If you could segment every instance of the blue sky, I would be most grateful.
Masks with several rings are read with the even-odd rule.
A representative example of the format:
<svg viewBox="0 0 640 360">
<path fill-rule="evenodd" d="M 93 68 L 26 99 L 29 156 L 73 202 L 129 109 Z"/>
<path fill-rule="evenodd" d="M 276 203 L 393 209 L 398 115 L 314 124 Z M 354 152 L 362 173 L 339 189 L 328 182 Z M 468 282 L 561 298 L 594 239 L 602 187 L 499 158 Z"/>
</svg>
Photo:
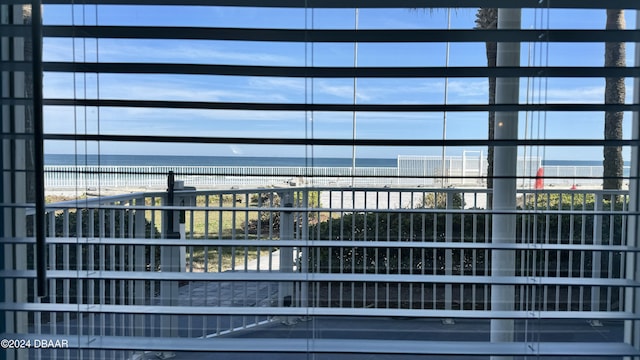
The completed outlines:
<svg viewBox="0 0 640 360">
<path fill-rule="evenodd" d="M 45 107 L 45 131 L 53 133 L 82 133 L 204 136 L 322 138 L 352 138 L 353 113 L 327 113 L 143 109 Z M 45 97 L 63 98 L 82 97 L 92 98 L 211 101 L 354 103 L 354 79 L 319 79 L 312 81 L 294 78 L 108 74 L 80 76 L 46 73 L 45 78 Z M 354 66 L 354 44 L 301 44 L 223 41 L 91 40 L 45 39 L 44 60 L 55 61 L 156 62 L 312 66 Z M 44 17 L 46 24 L 153 25 L 288 28 L 355 28 L 354 9 L 325 10 L 184 7 L 82 6 L 45 6 Z M 45 151 L 49 153 L 157 154 L 243 156 L 351 156 L 351 148 L 317 147 L 310 149 L 276 146 L 149 144 L 113 143 L 75 145 L 48 141 Z M 443 135 L 443 113 L 357 113 L 357 138 L 420 139 L 440 139 Z M 445 79 L 358 79 L 355 94 L 357 103 L 444 103 Z M 602 139 L 604 114 L 551 113 L 520 114 L 520 138 L 544 137 L 543 124 L 547 120 L 546 138 Z M 444 66 L 446 43 L 431 44 L 358 44 L 358 66 Z M 603 103 L 604 79 L 554 79 L 532 81 L 527 92 L 527 79 L 521 79 L 520 102 L 530 101 Z M 556 44 L 522 45 L 522 65 L 603 66 L 604 44 Z M 360 9 L 358 28 L 447 28 L 447 10 Z M 523 12 L 522 28 L 560 28 L 602 29 L 605 22 L 605 10 L 562 10 L 540 11 L 527 10 Z M 485 139 L 487 131 L 486 113 L 448 113 L 446 131 L 449 139 Z M 448 84 L 448 102 L 462 104 L 487 103 L 487 80 L 477 79 L 449 79 Z M 484 43 L 451 43 L 449 66 L 486 66 Z M 357 149 L 357 157 L 395 157 L 400 154 L 440 154 L 441 148 L 362 148 Z M 596 160 L 602 158 L 599 148 L 571 149 L 547 148 L 547 159 L 573 159 Z M 468 29 L 474 27 L 475 9 L 457 9 L 451 15 L 451 28 Z M 447 148 L 447 154 L 457 154 L 480 148 Z M 627 11 L 627 28 L 635 27 L 635 12 Z M 628 67 L 633 64 L 633 45 L 627 45 Z M 625 137 L 629 137 L 631 118 L 629 113 L 625 117 Z M 529 153 L 542 154 L 542 149 L 528 149 Z M 631 102 L 632 89 L 629 81 L 627 94 Z"/>
</svg>

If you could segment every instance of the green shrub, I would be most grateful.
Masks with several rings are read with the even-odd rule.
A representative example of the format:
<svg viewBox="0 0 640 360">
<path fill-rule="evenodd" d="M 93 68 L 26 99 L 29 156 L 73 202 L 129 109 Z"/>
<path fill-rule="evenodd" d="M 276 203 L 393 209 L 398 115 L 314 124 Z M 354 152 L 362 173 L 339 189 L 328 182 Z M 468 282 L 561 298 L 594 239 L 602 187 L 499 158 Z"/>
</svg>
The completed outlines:
<svg viewBox="0 0 640 360">
<path fill-rule="evenodd" d="M 534 199 L 531 195 L 525 200 L 524 210 L 531 211 L 554 211 L 558 210 L 584 212 L 583 214 L 531 214 L 518 216 L 518 242 L 529 242 L 535 238 L 537 243 L 588 245 L 594 243 L 594 237 L 597 233 L 603 245 L 622 245 L 624 230 L 624 204 L 622 198 L 604 199 L 602 205 L 602 211 L 612 213 L 604 215 L 597 215 L 593 214 L 595 207 L 595 196 L 579 194 L 543 194 Z M 517 268 L 522 270 L 521 263 L 526 261 L 525 271 L 530 275 L 566 276 L 579 277 L 582 272 L 590 276 L 593 271 L 593 251 L 537 251 L 534 262 L 530 252 L 529 258 L 523 259 L 520 251 L 517 255 Z M 601 252 L 601 268 L 595 270 L 600 273 L 600 277 L 608 277 L 619 278 L 623 276 L 620 267 L 623 254 L 619 252 Z M 596 228 L 596 220 L 601 223 L 600 229 Z M 543 269 L 546 260 L 548 269 Z"/>
<path fill-rule="evenodd" d="M 260 211 L 260 220 L 254 219 L 242 224 L 242 228 L 247 230 L 248 234 L 267 233 L 271 230 L 276 237 L 279 233 L 280 229 L 280 211 Z M 271 191 L 261 193 L 252 195 L 251 200 L 251 205 L 258 207 L 266 207 L 281 208 L 281 197 L 279 193 Z M 319 191 L 307 191 L 307 206 L 310 208 L 317 208 L 321 207 Z M 295 208 L 303 207 L 304 192 L 300 191 L 293 192 L 292 207 Z M 307 217 L 309 221 L 314 221 L 317 216 L 315 212 L 309 212 Z"/>
<path fill-rule="evenodd" d="M 336 247 L 315 249 L 309 257 L 310 266 L 314 271 L 336 273 L 342 272 L 393 273 L 407 274 L 412 273 L 437 274 L 444 273 L 444 267 L 439 265 L 445 262 L 445 249 L 427 250 L 395 247 L 393 242 L 446 242 L 446 223 L 447 215 L 443 213 L 407 212 L 385 212 L 383 213 L 348 213 L 337 219 L 331 219 L 310 226 L 310 239 L 351 241 L 352 240 L 373 240 L 389 242 L 389 246 L 381 247 L 360 247 L 346 248 Z M 485 215 L 465 215 L 457 213 L 450 214 L 452 222 L 451 242 L 485 242 Z M 453 267 L 459 271 L 471 271 L 471 261 L 484 263 L 484 253 L 475 255 L 475 260 L 471 251 L 463 251 L 461 256 L 453 256 Z M 425 195 L 421 208 L 446 208 L 446 193 L 431 194 Z M 460 209 L 464 206 L 461 194 L 457 193 L 452 196 L 452 209 Z M 473 228 L 478 229 L 474 235 Z"/>
<path fill-rule="evenodd" d="M 446 213 L 387 212 L 381 213 L 351 213 L 310 226 L 309 238 L 317 240 L 375 240 L 389 242 L 389 246 L 364 248 L 333 247 L 316 249 L 309 256 L 310 268 L 318 272 L 338 273 L 343 272 L 444 274 L 446 261 L 444 249 L 401 248 L 394 246 L 394 242 L 444 242 L 446 234 Z M 516 243 L 531 243 L 535 237 L 537 243 L 593 244 L 595 216 L 593 212 L 595 199 L 592 195 L 545 195 L 534 198 L 526 198 L 523 210 L 564 210 L 585 211 L 585 215 L 553 214 L 517 214 L 516 219 Z M 579 276 L 581 261 L 590 274 L 592 265 L 592 251 L 553 251 L 515 251 L 517 274 L 522 275 L 536 273 L 538 277 L 546 260 L 548 267 L 547 276 Z M 491 224 L 486 214 L 456 214 L 450 214 L 452 225 L 451 241 L 484 243 L 491 238 Z M 475 267 L 475 275 L 486 275 L 484 269 L 490 269 L 490 251 L 453 249 L 451 266 L 453 274 L 471 274 Z M 622 201 L 616 198 L 611 215 L 598 216 L 602 229 L 602 244 L 621 245 L 623 225 Z M 611 255 L 602 256 L 602 277 L 620 277 L 621 254 L 617 253 Z M 422 207 L 441 209 L 446 207 L 446 194 L 440 193 L 426 195 Z M 460 209 L 464 206 L 460 194 L 455 194 L 452 208 Z M 611 200 L 603 200 L 603 211 L 612 210 Z M 610 261 L 613 269 L 613 274 L 607 274 Z"/>
<path fill-rule="evenodd" d="M 445 209 L 447 200 L 447 193 L 443 192 L 438 193 L 428 193 L 423 196 L 422 203 L 420 207 L 425 208 L 432 208 Z M 462 209 L 464 206 L 464 201 L 460 193 L 452 193 L 452 209 Z"/>
<path fill-rule="evenodd" d="M 348 241 L 356 240 L 385 242 L 384 246 L 368 247 L 335 246 L 310 249 L 308 267 L 312 272 L 331 273 L 430 274 L 443 275 L 449 271 L 453 275 L 490 275 L 492 250 L 438 249 L 434 248 L 398 247 L 399 242 L 440 243 L 445 241 L 446 213 L 384 212 L 380 213 L 349 213 L 310 226 L 309 238 L 313 240 Z M 595 217 L 595 196 L 545 195 L 535 199 L 530 197 L 521 202 L 521 212 L 514 217 L 516 222 L 516 243 L 593 244 L 594 225 L 601 221 L 602 244 L 621 245 L 625 213 L 620 212 L 625 205 L 620 198 L 603 201 L 602 209 L 612 213 Z M 513 251 L 516 276 L 589 277 L 595 271 L 600 278 L 624 278 L 621 267 L 623 253 L 611 251 L 600 252 L 600 267 L 594 268 L 593 250 L 556 251 L 532 249 Z M 448 215 L 452 225 L 451 241 L 484 243 L 491 240 L 491 216 L 481 213 L 470 214 L 455 213 Z M 402 283 L 403 299 L 409 299 L 397 305 L 402 308 L 426 306 L 444 307 L 445 286 L 421 283 Z M 573 305 L 584 301 L 586 310 L 591 309 L 589 291 L 580 301 L 576 297 L 583 294 L 573 291 L 571 300 L 567 298 L 567 287 L 550 286 L 539 293 L 537 300 L 558 311 L 577 310 Z M 483 309 L 488 300 L 489 293 L 486 287 L 468 284 L 463 297 L 462 292 L 455 292 L 458 287 L 453 285 L 452 308 Z M 380 282 L 381 289 L 387 288 L 375 295 L 368 286 L 367 302 L 377 298 L 378 306 L 387 306 L 400 298 L 401 284 Z M 612 310 L 617 311 L 620 301 L 618 287 L 600 286 L 599 290 L 601 298 L 610 300 Z M 447 207 L 444 195 L 430 194 L 423 201 L 422 207 L 440 209 Z M 584 210 L 586 214 L 544 214 L 540 210 Z M 341 289 L 364 289 L 364 285 L 354 282 L 340 282 Z M 516 291 L 515 306 L 519 309 L 521 296 L 526 296 L 521 289 Z M 463 208 L 462 198 L 454 197 L 453 209 Z M 356 306 L 347 299 L 344 304 L 335 299 L 332 306 Z M 472 287 L 475 292 L 475 299 L 470 296 Z M 547 293 L 547 301 L 539 297 Z M 363 301 L 360 306 L 372 305 Z M 413 290 L 413 299 L 410 294 L 409 288 Z M 358 294 L 355 299 L 363 298 Z M 560 301 L 556 302 L 557 293 Z"/>
</svg>

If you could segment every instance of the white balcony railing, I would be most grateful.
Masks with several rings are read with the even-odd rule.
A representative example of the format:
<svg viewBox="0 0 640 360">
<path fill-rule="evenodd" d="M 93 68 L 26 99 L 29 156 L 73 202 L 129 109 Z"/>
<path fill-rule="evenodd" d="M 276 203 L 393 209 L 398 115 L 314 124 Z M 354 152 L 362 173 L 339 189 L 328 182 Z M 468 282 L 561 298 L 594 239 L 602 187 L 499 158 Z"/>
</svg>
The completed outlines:
<svg viewBox="0 0 640 360">
<path fill-rule="evenodd" d="M 33 298 L 33 271 L 4 274 L 17 283 L 25 280 L 30 292 L 28 303 L 2 303 L 7 312 L 28 312 L 29 332 L 25 338 L 57 337 L 69 340 L 72 349 L 30 349 L 28 358 L 76 358 L 79 350 L 82 358 L 143 358 L 145 351 L 174 352 L 225 349 L 233 341 L 249 341 L 259 351 L 263 338 L 281 338 L 280 326 L 290 332 L 306 330 L 305 319 L 325 329 L 323 341 L 341 341 L 332 331 L 338 322 L 359 341 L 372 342 L 387 330 L 394 333 L 397 319 L 445 320 L 446 324 L 475 319 L 479 335 L 489 333 L 488 321 L 482 319 L 511 318 L 518 322 L 516 340 L 522 344 L 551 342 L 569 336 L 567 342 L 591 339 L 603 346 L 603 353 L 616 346 L 627 352 L 622 336 L 622 323 L 630 316 L 625 311 L 625 293 L 637 285 L 625 279 L 626 254 L 633 252 L 626 240 L 627 192 L 615 191 L 518 191 L 517 243 L 501 246 L 516 256 L 516 277 L 506 279 L 491 277 L 491 226 L 486 209 L 488 189 L 290 188 L 279 189 L 176 191 L 173 205 L 167 203 L 167 192 L 133 194 L 49 204 L 47 219 L 49 296 L 38 301 Z M 514 311 L 507 313 L 491 310 L 491 284 L 509 284 L 515 287 Z M 560 319 L 582 320 L 581 334 L 564 332 L 558 339 L 535 339 L 540 333 L 559 331 Z M 471 346 L 473 339 L 453 337 L 459 341 L 438 344 L 443 354 L 458 354 L 460 346 Z M 291 353 L 299 345 L 292 335 L 272 350 Z M 386 318 L 389 326 L 366 333 L 367 321 L 380 322 Z M 588 324 L 605 325 L 607 334 Z M 415 349 L 409 344 L 405 350 L 411 354 Z"/>
</svg>

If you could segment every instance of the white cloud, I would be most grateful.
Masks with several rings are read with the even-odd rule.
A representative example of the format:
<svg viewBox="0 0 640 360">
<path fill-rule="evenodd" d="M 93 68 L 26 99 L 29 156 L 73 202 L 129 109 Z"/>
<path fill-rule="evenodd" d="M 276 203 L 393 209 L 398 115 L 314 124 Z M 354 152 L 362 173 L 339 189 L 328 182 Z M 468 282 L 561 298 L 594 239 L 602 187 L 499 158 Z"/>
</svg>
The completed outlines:
<svg viewBox="0 0 640 360">
<path fill-rule="evenodd" d="M 74 77 L 69 74 L 46 73 L 45 78 L 45 98 L 92 98 L 117 99 L 156 100 L 194 101 L 271 102 L 282 102 L 291 101 L 292 92 L 290 88 L 261 86 L 261 87 L 251 86 L 251 81 L 244 78 L 225 79 L 224 77 L 198 76 L 184 76 L 120 75 L 106 74 L 97 78 L 91 74 L 86 80 L 81 74 L 75 77 L 76 84 L 74 88 Z"/>
<path fill-rule="evenodd" d="M 218 63 L 235 64 L 280 65 L 295 64 L 297 57 L 268 52 L 264 52 L 248 49 L 233 49 L 214 42 L 163 41 L 151 44 L 124 44 L 117 42 L 101 43 L 99 50 L 100 60 L 105 61 L 166 62 L 200 63 L 213 64 Z"/>
<path fill-rule="evenodd" d="M 354 95 L 354 89 L 353 84 L 349 85 L 332 85 L 325 81 L 317 81 L 316 83 L 319 92 L 323 94 L 329 95 L 346 99 L 353 99 Z M 356 95 L 357 100 L 367 101 L 372 100 L 372 96 L 368 95 L 368 91 L 363 89 L 357 88 Z"/>
<path fill-rule="evenodd" d="M 449 80 L 448 84 L 448 88 L 451 95 L 463 97 L 482 97 L 486 99 L 488 96 L 488 80 L 465 80 L 457 79 L 455 80 Z"/>
<path fill-rule="evenodd" d="M 43 42 L 43 61 L 73 61 L 73 48 L 71 39 L 63 38 L 46 38 Z"/>
<path fill-rule="evenodd" d="M 262 77 L 254 77 L 249 79 L 248 83 L 251 88 L 255 89 L 280 90 L 290 90 L 295 91 L 299 93 L 304 92 L 305 88 L 305 79 L 297 78 L 284 78 Z"/>
<path fill-rule="evenodd" d="M 561 88 L 549 89 L 544 93 L 542 94 L 543 100 L 546 96 L 546 101 L 550 103 L 604 103 L 604 93 L 605 89 L 604 86 L 587 86 L 585 87 Z"/>
<path fill-rule="evenodd" d="M 43 45 L 44 61 L 74 61 L 74 51 L 76 61 L 94 61 L 98 59 L 102 62 L 164 62 L 214 64 L 219 63 L 224 64 L 289 65 L 299 64 L 300 56 L 291 56 L 292 50 L 285 47 L 281 48 L 257 48 L 235 43 L 233 47 L 219 42 L 157 40 L 101 40 L 98 44 L 92 39 L 75 41 L 75 47 L 72 39 L 60 38 L 47 38 Z"/>
</svg>

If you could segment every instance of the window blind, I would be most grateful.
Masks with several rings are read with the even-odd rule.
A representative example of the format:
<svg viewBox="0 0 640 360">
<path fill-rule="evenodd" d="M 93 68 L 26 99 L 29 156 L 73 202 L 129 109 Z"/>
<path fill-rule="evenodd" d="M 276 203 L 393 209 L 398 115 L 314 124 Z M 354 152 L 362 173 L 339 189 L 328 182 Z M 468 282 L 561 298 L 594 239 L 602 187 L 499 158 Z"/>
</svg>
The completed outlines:
<svg viewBox="0 0 640 360">
<path fill-rule="evenodd" d="M 26 55 L 37 24 L 29 22 L 29 4 L 14 0 L 0 4 L 2 48 L 3 234 L 1 322 L 6 358 L 117 359 L 234 357 L 309 358 L 568 358 L 634 358 L 640 356 L 637 306 L 638 102 L 637 5 L 626 1 L 420 1 L 119 1 L 43 1 L 42 57 Z M 44 152 L 27 117 L 42 110 Z M 37 206 L 35 178 L 42 182 L 50 201 L 44 209 Z M 42 168 L 28 154 L 45 155 Z M 42 106 L 37 98 L 28 88 L 43 90 Z"/>
</svg>

